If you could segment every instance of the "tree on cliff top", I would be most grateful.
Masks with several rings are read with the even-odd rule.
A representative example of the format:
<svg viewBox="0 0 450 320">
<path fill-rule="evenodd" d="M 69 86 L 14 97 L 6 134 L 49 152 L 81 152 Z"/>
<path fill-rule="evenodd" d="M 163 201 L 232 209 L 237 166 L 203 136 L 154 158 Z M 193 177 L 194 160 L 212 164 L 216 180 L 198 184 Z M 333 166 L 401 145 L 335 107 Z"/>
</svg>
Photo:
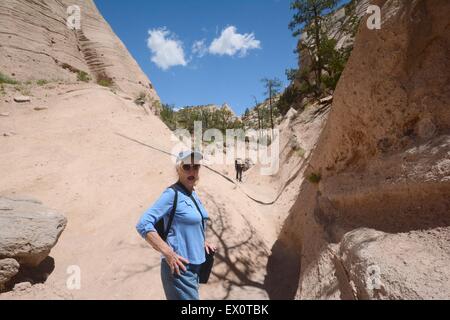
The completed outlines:
<svg viewBox="0 0 450 320">
<path fill-rule="evenodd" d="M 281 81 L 277 78 L 271 79 L 265 78 L 261 80 L 263 83 L 266 90 L 265 93 L 269 98 L 270 121 L 272 130 L 274 129 L 273 116 L 273 105 L 272 101 L 273 97 L 277 95 L 280 91 L 283 85 Z"/>
<path fill-rule="evenodd" d="M 325 71 L 323 58 L 320 53 L 324 34 L 322 26 L 323 15 L 334 9 L 337 4 L 337 0 L 296 0 L 291 3 L 291 9 L 296 11 L 292 20 L 289 24 L 289 28 L 293 31 L 293 36 L 298 36 L 306 32 L 308 39 L 311 39 L 312 45 L 305 49 L 312 50 L 313 56 L 315 56 L 311 68 L 315 75 L 315 80 L 316 94 L 320 94 L 322 83 L 322 72 Z"/>
</svg>

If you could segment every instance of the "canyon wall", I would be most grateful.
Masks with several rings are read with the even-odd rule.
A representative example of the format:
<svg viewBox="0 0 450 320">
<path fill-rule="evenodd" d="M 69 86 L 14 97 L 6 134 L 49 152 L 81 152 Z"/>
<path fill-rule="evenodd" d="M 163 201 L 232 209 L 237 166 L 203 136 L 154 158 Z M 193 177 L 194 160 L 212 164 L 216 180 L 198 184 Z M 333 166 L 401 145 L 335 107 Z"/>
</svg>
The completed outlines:
<svg viewBox="0 0 450 320">
<path fill-rule="evenodd" d="M 92 0 L 49 0 L 39 1 L 5 0 L 0 3 L 0 72 L 9 77 L 22 81 L 38 80 L 55 81 L 75 81 L 80 71 L 88 73 L 93 80 L 115 87 L 135 97 L 141 92 L 145 92 L 151 100 L 159 100 L 152 84 L 125 47 L 99 12 Z M 74 5 L 80 7 L 80 29 L 72 29 L 67 26 L 67 19 L 75 13 L 67 9 Z"/>
<path fill-rule="evenodd" d="M 373 2 L 381 7 L 382 26 L 380 30 L 368 30 L 364 18 L 360 26 L 352 54 L 335 92 L 333 105 L 326 125 L 312 156 L 297 200 L 291 209 L 277 243 L 285 251 L 297 257 L 298 288 L 291 298 L 312 299 L 421 299 L 448 298 L 450 294 L 450 171 L 450 64 L 449 2 L 445 0 L 427 1 L 378 0 Z"/>
</svg>

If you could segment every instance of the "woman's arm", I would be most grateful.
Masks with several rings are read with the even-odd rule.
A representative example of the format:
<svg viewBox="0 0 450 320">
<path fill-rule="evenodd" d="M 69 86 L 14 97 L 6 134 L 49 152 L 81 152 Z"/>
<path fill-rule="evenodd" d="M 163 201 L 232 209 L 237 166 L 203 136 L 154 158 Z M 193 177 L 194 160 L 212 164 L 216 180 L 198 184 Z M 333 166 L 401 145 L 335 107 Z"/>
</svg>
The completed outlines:
<svg viewBox="0 0 450 320">
<path fill-rule="evenodd" d="M 166 215 L 168 215 L 173 207 L 174 203 L 173 204 L 175 193 L 171 188 L 167 188 L 151 207 L 146 210 L 141 216 L 136 226 L 138 233 L 146 240 L 146 236 L 149 232 L 156 231 L 155 224 Z"/>
<path fill-rule="evenodd" d="M 174 190 L 167 188 L 160 197 L 149 209 L 144 212 L 137 223 L 136 228 L 139 233 L 154 249 L 163 254 L 172 272 L 180 273 L 180 267 L 184 272 L 186 269 L 183 263 L 189 263 L 185 258 L 178 256 L 166 242 L 160 237 L 155 228 L 155 224 L 172 210 L 174 203 Z"/>
<path fill-rule="evenodd" d="M 170 246 L 161 238 L 157 232 L 153 231 L 148 232 L 145 239 L 154 249 L 163 254 L 170 268 L 172 273 L 176 273 L 180 276 L 180 267 L 184 271 L 186 271 L 186 268 L 184 264 L 189 264 L 188 260 L 176 254 Z"/>
<path fill-rule="evenodd" d="M 217 250 L 215 246 L 212 244 L 206 241 L 205 241 L 204 245 L 205 247 L 206 253 L 209 254 L 216 251 Z"/>
</svg>

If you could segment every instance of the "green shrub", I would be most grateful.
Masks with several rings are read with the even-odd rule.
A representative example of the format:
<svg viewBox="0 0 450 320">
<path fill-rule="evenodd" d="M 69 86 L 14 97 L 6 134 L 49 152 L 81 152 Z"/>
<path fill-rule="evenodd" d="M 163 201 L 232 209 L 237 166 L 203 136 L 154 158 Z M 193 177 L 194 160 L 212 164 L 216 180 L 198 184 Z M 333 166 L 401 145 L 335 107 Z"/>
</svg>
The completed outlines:
<svg viewBox="0 0 450 320">
<path fill-rule="evenodd" d="M 160 117 L 164 123 L 168 126 L 170 130 L 175 130 L 177 127 L 177 123 L 174 109 L 174 105 L 165 104 L 161 104 Z"/>
<path fill-rule="evenodd" d="M 162 106 L 160 101 L 155 99 L 151 97 L 149 99 L 149 104 L 151 107 L 151 109 L 155 111 L 155 115 L 156 114 L 159 116 L 162 109 Z"/>
<path fill-rule="evenodd" d="M 282 115 L 285 115 L 289 110 L 292 107 L 302 99 L 302 92 L 297 88 L 293 85 L 289 85 L 284 91 L 279 100 L 276 104 L 277 109 L 279 110 Z"/>
<path fill-rule="evenodd" d="M 78 71 L 77 74 L 77 79 L 78 81 L 89 82 L 91 80 L 89 76 L 89 74 L 84 71 Z"/>
<path fill-rule="evenodd" d="M 111 79 L 107 78 L 102 78 L 97 81 L 97 85 L 98 84 L 104 87 L 112 87 L 113 85 L 113 81 Z"/>
<path fill-rule="evenodd" d="M 319 173 L 315 174 L 317 173 L 311 173 L 308 177 L 308 181 L 315 184 L 319 183 L 321 179 L 321 174 Z"/>
<path fill-rule="evenodd" d="M 0 83 L 10 84 L 14 84 L 14 85 L 19 83 L 19 82 L 5 75 L 0 72 Z"/>
<path fill-rule="evenodd" d="M 295 150 L 298 156 L 302 158 L 304 158 L 306 153 L 306 151 L 302 148 L 300 147 L 299 149 Z"/>
<path fill-rule="evenodd" d="M 37 80 L 37 85 L 42 86 L 48 83 L 48 81 L 44 79 Z"/>
<path fill-rule="evenodd" d="M 27 96 L 31 95 L 31 91 L 30 90 L 27 86 L 22 84 L 19 84 L 15 86 L 14 89 L 22 94 L 22 95 Z"/>
</svg>

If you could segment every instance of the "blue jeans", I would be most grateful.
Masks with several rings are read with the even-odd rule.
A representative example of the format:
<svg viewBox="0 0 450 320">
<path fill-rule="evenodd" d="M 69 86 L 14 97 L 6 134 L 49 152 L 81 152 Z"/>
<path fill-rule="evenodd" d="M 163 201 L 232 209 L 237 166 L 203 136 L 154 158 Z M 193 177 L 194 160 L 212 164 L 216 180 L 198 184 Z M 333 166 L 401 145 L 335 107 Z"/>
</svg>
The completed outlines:
<svg viewBox="0 0 450 320">
<path fill-rule="evenodd" d="M 186 265 L 186 271 L 179 270 L 181 274 L 180 276 L 172 274 L 170 268 L 165 259 L 161 259 L 161 277 L 164 290 L 167 300 L 199 300 L 199 295 L 198 291 L 199 285 L 199 274 L 200 265 L 196 265 L 190 264 Z"/>
</svg>

